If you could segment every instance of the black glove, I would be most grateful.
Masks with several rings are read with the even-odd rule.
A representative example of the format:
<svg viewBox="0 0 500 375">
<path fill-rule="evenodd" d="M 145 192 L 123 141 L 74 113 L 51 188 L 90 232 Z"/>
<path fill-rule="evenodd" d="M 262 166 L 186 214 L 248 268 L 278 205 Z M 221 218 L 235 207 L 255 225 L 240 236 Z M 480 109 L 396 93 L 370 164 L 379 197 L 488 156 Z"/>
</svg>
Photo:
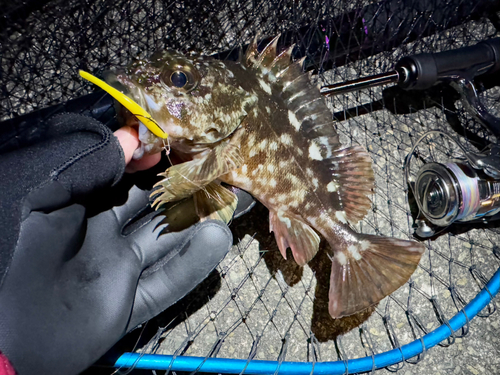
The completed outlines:
<svg viewBox="0 0 500 375">
<path fill-rule="evenodd" d="M 42 143 L 23 144 L 23 148 L 0 155 L 0 227 L 2 231 L 0 238 L 0 350 L 11 362 L 19 374 L 74 374 L 83 370 L 99 358 L 126 333 L 171 305 L 202 281 L 226 253 L 232 242 L 231 234 L 225 225 L 215 222 L 205 222 L 174 233 L 159 223 L 164 219 L 161 215 L 124 233 L 124 226 L 148 204 L 147 195 L 136 187 L 130 190 L 128 200 L 123 204 L 89 218 L 82 203 L 99 189 L 107 189 L 122 176 L 125 161 L 118 141 L 107 128 L 94 120 L 77 115 L 59 115 L 47 124 Z"/>
</svg>

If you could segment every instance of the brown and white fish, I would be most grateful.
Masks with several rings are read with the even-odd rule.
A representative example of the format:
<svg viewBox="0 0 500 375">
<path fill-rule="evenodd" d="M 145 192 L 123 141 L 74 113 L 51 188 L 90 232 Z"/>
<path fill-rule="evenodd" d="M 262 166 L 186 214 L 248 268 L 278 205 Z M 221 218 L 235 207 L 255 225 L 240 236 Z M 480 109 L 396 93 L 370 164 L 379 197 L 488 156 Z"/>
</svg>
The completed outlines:
<svg viewBox="0 0 500 375">
<path fill-rule="evenodd" d="M 154 54 L 150 59 L 135 62 L 124 71 L 108 78 L 111 84 L 121 85 L 132 98 L 148 111 L 163 130 L 168 133 L 170 146 L 185 162 L 170 167 L 162 176 L 154 204 L 159 205 L 193 195 L 198 213 L 202 219 L 215 218 L 229 222 L 236 206 L 236 196 L 219 184 L 223 182 L 245 189 L 269 209 L 270 229 L 274 234 L 282 255 L 290 248 L 296 262 L 303 267 L 318 251 L 321 234 L 330 244 L 331 273 L 329 296 L 329 313 L 335 318 L 350 315 L 373 305 L 403 285 L 415 271 L 425 247 L 417 242 L 358 233 L 350 226 L 361 220 L 371 207 L 370 196 L 375 185 L 370 156 L 361 146 L 343 147 L 333 126 L 331 114 L 317 87 L 311 84 L 308 75 L 303 73 L 302 60 L 290 62 L 292 47 L 276 55 L 276 38 L 259 53 L 255 41 L 239 62 L 221 61 L 198 55 L 184 55 L 168 50 Z M 142 147 L 138 154 L 156 152 L 163 147 L 163 142 L 151 133 L 139 122 Z"/>
</svg>

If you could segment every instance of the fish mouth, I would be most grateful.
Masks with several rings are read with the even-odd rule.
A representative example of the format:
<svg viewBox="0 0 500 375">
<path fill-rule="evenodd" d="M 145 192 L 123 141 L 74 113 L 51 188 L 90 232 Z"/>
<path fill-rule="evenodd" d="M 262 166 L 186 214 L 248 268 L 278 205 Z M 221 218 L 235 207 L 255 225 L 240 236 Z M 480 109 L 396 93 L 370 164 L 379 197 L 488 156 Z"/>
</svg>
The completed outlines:
<svg viewBox="0 0 500 375">
<path fill-rule="evenodd" d="M 123 71 L 114 71 L 108 70 L 103 72 L 103 77 L 105 82 L 106 82 L 111 86 L 116 89 L 128 96 L 132 93 L 128 86 L 123 83 L 122 82 L 123 78 L 126 77 L 125 72 Z M 127 79 L 127 80 L 129 84 L 133 83 L 131 81 Z M 117 77 L 120 76 L 120 79 Z"/>
<path fill-rule="evenodd" d="M 147 100 L 138 87 L 129 79 L 125 77 L 128 77 L 122 72 L 105 71 L 103 75 L 108 84 L 104 83 L 104 86 L 98 82 L 91 81 L 98 85 L 112 96 L 133 115 L 156 136 L 165 139 L 168 135 L 153 118 L 150 114 L 152 106 L 156 106 L 158 105 L 151 100 Z M 135 102 L 132 98 L 139 98 L 139 103 Z"/>
<path fill-rule="evenodd" d="M 182 131 L 182 125 L 177 123 L 180 119 L 180 109 L 174 108 L 176 104 L 175 100 L 164 103 L 163 107 L 158 104 L 151 95 L 141 87 L 124 71 L 116 70 L 118 71 L 107 71 L 103 73 L 106 82 L 113 88 L 136 101 L 138 105 L 144 110 L 148 118 L 132 110 L 125 105 L 124 106 L 138 121 L 148 128 L 150 132 L 162 138 L 166 138 L 167 132 L 173 141 L 184 139 L 184 141 L 190 144 L 191 148 L 202 150 L 222 142 L 231 137 L 235 130 L 227 135 L 219 133 L 216 129 L 209 129 L 211 138 L 207 139 L 207 134 L 199 136 Z M 149 126 L 144 120 L 149 120 L 154 124 Z M 159 130 L 166 136 L 159 135 L 154 130 Z M 144 132 L 144 141 L 149 142 L 153 140 L 146 141 L 148 138 Z M 158 129 L 151 129 L 152 126 Z M 138 131 L 142 127 L 139 125 Z"/>
<path fill-rule="evenodd" d="M 108 71 L 104 73 L 105 78 L 109 85 L 135 100 L 141 108 L 145 109 L 150 116 L 149 120 L 152 120 L 157 128 L 161 129 L 164 134 L 167 132 L 172 139 L 178 139 L 183 138 L 192 142 L 194 138 L 179 130 L 183 128 L 178 123 L 180 120 L 180 109 L 176 108 L 176 103 L 167 101 L 161 105 L 155 101 L 155 98 L 151 95 L 124 71 Z M 136 117 L 139 123 L 144 123 L 144 117 L 137 114 L 126 107 L 132 115 Z M 146 126 L 152 134 L 159 135 L 152 130 L 150 126 Z M 144 133 L 144 139 L 147 139 L 146 135 Z"/>
</svg>

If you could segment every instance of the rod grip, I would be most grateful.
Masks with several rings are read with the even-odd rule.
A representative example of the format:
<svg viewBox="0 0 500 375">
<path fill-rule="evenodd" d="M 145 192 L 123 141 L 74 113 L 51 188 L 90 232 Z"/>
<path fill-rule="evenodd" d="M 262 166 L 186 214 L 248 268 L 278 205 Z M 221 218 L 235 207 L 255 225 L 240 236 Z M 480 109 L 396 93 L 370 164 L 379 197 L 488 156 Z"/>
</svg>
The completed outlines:
<svg viewBox="0 0 500 375">
<path fill-rule="evenodd" d="M 495 38 L 481 42 L 473 46 L 467 47 L 436 53 L 427 53 L 410 56 L 402 58 L 396 65 L 395 69 L 398 73 L 400 77 L 398 84 L 405 89 L 426 89 L 431 87 L 439 80 L 450 76 L 454 74 L 468 72 L 472 77 L 486 73 L 492 73 L 500 68 L 500 38 Z"/>
</svg>

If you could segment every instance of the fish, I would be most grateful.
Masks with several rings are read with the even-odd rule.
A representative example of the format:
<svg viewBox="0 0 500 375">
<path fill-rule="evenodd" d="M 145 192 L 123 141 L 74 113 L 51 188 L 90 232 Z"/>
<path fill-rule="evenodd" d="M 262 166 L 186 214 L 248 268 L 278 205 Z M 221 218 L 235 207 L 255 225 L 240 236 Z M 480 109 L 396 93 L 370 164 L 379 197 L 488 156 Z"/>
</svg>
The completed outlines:
<svg viewBox="0 0 500 375">
<path fill-rule="evenodd" d="M 344 147 L 341 143 L 325 100 L 303 68 L 304 58 L 292 61 L 292 46 L 277 53 L 278 35 L 259 52 L 256 38 L 237 61 L 223 61 L 194 53 L 184 54 L 168 49 L 156 52 L 149 59 L 137 60 L 124 69 L 116 71 L 106 78 L 111 85 L 118 87 L 143 107 L 168 136 L 168 148 L 180 160 L 162 173 L 152 196 L 154 208 L 192 196 L 200 220 L 216 219 L 229 223 L 237 204 L 237 196 L 221 183 L 228 184 L 247 191 L 269 209 L 269 223 L 282 256 L 286 259 L 289 248 L 297 265 L 304 266 L 316 255 L 322 237 L 329 243 L 328 257 L 331 261 L 329 296 L 329 313 L 334 319 L 357 313 L 374 305 L 406 283 L 415 270 L 425 249 L 420 242 L 360 233 L 353 228 L 370 210 L 375 181 L 370 155 L 359 145 Z M 166 141 L 154 135 L 131 113 L 123 120 L 138 127 L 141 144 L 134 157 L 162 151 Z"/>
</svg>

